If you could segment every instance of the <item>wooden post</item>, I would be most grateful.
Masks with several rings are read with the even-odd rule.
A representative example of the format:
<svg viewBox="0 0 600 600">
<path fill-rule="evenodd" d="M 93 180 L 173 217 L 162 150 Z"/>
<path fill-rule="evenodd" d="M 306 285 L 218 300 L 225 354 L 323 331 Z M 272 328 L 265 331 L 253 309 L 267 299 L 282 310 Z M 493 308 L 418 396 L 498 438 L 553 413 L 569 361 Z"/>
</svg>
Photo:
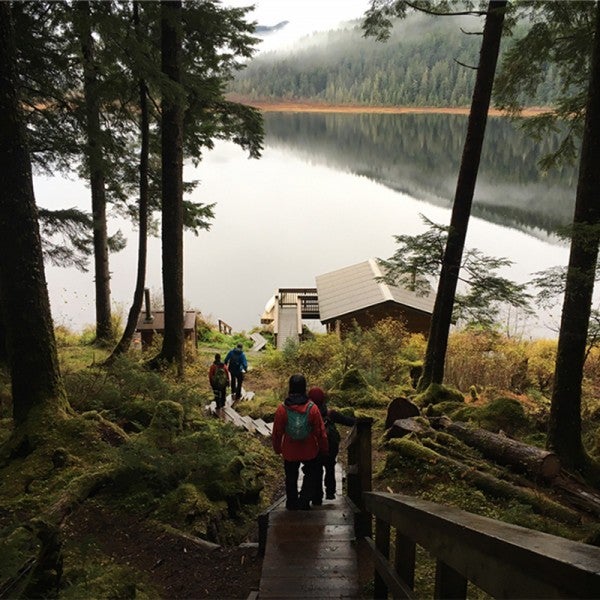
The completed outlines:
<svg viewBox="0 0 600 600">
<path fill-rule="evenodd" d="M 347 477 L 348 496 L 357 508 L 359 512 L 355 519 L 355 532 L 358 537 L 371 537 L 372 531 L 371 514 L 366 512 L 363 493 L 371 491 L 372 485 L 371 430 L 373 419 L 369 417 L 362 417 L 357 419 L 348 448 L 348 470 Z"/>
<path fill-rule="evenodd" d="M 377 518 L 375 528 L 375 543 L 376 547 L 385 559 L 389 559 L 390 545 L 390 524 L 379 518 Z M 388 596 L 388 589 L 383 579 L 376 569 L 374 575 L 374 598 L 379 599 L 386 599 Z"/>
<path fill-rule="evenodd" d="M 442 561 L 437 560 L 434 596 L 434 600 L 464 600 L 467 596 L 467 585 L 468 581 L 465 577 Z"/>
<path fill-rule="evenodd" d="M 409 538 L 403 535 L 396 529 L 396 537 L 394 561 L 395 569 L 399 576 L 411 590 L 414 589 L 415 555 L 416 551 L 416 544 Z"/>
</svg>

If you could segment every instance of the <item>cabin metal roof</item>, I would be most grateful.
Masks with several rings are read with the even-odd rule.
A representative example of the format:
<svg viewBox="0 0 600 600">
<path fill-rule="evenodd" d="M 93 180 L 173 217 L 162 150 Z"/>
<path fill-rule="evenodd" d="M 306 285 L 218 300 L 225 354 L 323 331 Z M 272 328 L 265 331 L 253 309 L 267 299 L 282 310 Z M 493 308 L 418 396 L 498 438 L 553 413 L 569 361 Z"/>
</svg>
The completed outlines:
<svg viewBox="0 0 600 600">
<path fill-rule="evenodd" d="M 411 290 L 377 281 L 383 274 L 380 266 L 375 259 L 371 258 L 363 262 L 321 275 L 316 277 L 320 314 L 320 318 L 322 322 L 390 301 L 430 314 L 433 312 L 435 295 L 432 291 L 426 296 L 420 296 Z"/>
<path fill-rule="evenodd" d="M 161 331 L 164 330 L 164 311 L 152 311 L 153 321 L 148 323 L 146 320 L 146 312 L 142 311 L 139 316 L 137 324 L 136 331 L 151 330 Z M 184 330 L 194 330 L 197 312 L 195 311 L 186 311 L 184 314 Z"/>
</svg>

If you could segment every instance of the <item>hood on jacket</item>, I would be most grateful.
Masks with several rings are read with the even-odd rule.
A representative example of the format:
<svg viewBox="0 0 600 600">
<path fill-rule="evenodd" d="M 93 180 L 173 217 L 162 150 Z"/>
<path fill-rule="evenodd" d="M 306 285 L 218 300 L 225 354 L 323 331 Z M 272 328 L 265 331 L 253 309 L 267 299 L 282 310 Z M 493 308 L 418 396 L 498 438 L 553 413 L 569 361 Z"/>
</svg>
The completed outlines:
<svg viewBox="0 0 600 600">
<path fill-rule="evenodd" d="M 284 400 L 284 405 L 289 407 L 296 406 L 301 406 L 305 404 L 309 401 L 308 397 L 304 394 L 291 394 Z"/>
</svg>

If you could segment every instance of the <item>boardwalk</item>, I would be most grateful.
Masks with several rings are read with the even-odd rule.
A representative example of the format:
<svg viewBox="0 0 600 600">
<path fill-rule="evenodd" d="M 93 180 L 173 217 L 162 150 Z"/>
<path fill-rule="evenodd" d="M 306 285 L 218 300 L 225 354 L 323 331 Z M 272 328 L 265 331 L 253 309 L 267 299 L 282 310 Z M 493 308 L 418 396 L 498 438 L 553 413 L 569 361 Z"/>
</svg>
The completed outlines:
<svg viewBox="0 0 600 600">
<path fill-rule="evenodd" d="M 346 502 L 345 497 L 340 494 L 335 500 L 325 500 L 322 506 L 313 507 L 310 511 L 287 511 L 283 502 L 270 514 L 266 548 L 258 598 L 265 598 L 359 598 L 358 570 L 354 534 L 353 515 Z M 341 472 L 338 466 L 338 491 L 342 491 Z"/>
</svg>

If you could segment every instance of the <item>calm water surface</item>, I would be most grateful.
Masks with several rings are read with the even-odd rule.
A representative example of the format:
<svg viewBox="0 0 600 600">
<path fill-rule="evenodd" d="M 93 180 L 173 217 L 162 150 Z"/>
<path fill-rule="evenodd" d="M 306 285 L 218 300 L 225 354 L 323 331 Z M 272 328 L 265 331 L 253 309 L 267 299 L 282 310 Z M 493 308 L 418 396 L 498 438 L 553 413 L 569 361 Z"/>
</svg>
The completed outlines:
<svg viewBox="0 0 600 600">
<path fill-rule="evenodd" d="M 223 319 L 237 330 L 247 330 L 258 324 L 265 304 L 278 287 L 315 286 L 315 276 L 374 257 L 388 258 L 395 251 L 394 235 L 419 233 L 424 230 L 420 213 L 436 222 L 448 224 L 467 117 L 434 115 L 394 115 L 288 114 L 267 114 L 267 139 L 262 159 L 252 160 L 231 143 L 218 143 L 197 169 L 189 168 L 186 177 L 201 180 L 193 198 L 206 203 L 216 203 L 216 218 L 209 232 L 185 235 L 184 290 L 187 305 L 199 309 L 212 320 Z M 543 176 L 536 169 L 536 161 L 556 140 L 534 145 L 505 120 L 491 119 L 467 244 L 488 254 L 509 257 L 515 264 L 505 274 L 517 281 L 528 281 L 532 272 L 568 262 L 568 250 L 553 234 L 556 228 L 568 223 L 573 211 L 575 171 L 566 169 Z M 48 266 L 47 271 L 54 321 L 78 328 L 94 321 L 93 274 Z M 111 233 L 120 227 L 129 239 L 129 248 L 111 257 L 112 293 L 116 308 L 128 309 L 133 291 L 137 242 L 131 225 L 116 218 L 111 220 Z M 39 205 L 52 208 L 76 206 L 89 211 L 89 192 L 80 182 L 59 178 L 36 178 L 36 194 Z M 160 242 L 154 238 L 150 241 L 147 285 L 158 294 L 161 287 Z M 537 322 L 521 323 L 527 334 L 553 336 L 556 318 L 546 314 Z"/>
</svg>

